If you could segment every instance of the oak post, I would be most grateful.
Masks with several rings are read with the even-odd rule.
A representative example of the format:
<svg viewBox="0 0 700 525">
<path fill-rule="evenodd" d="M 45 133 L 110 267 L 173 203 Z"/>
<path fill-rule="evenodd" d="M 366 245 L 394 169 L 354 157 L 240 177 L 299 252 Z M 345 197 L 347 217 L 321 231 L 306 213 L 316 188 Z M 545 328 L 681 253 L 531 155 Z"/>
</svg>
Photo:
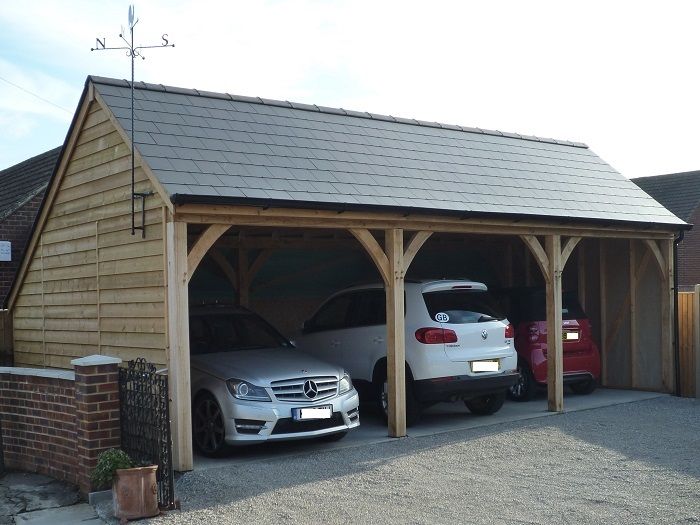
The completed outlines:
<svg viewBox="0 0 700 525">
<path fill-rule="evenodd" d="M 674 279 L 673 256 L 673 239 L 665 241 L 659 241 L 662 259 L 664 263 L 663 267 L 662 278 L 661 320 L 662 326 L 662 385 L 666 392 L 675 392 L 674 351 L 674 313 L 675 309 L 674 300 Z"/>
<path fill-rule="evenodd" d="M 546 300 L 547 320 L 547 371 L 548 393 L 548 410 L 554 412 L 563 412 L 563 356 L 562 311 L 562 264 L 561 237 L 557 235 L 551 235 L 546 237 L 545 241 L 548 264 L 548 271 L 550 278 L 547 282 L 546 288 L 547 294 Z"/>
<path fill-rule="evenodd" d="M 388 409 L 389 436 L 394 437 L 402 437 L 406 435 L 406 402 L 405 379 L 405 335 L 404 298 L 403 229 L 391 229 L 385 231 L 385 248 L 389 266 L 389 278 L 386 284 L 387 332 L 387 351 Z"/>
<path fill-rule="evenodd" d="M 193 469 L 193 461 L 191 423 L 191 395 L 190 372 L 188 281 L 187 239 L 187 224 L 182 222 L 168 222 L 166 226 L 166 240 L 168 296 L 168 342 L 169 392 L 171 403 L 171 425 L 173 444 L 173 467 L 179 471 L 188 471 Z"/>
</svg>

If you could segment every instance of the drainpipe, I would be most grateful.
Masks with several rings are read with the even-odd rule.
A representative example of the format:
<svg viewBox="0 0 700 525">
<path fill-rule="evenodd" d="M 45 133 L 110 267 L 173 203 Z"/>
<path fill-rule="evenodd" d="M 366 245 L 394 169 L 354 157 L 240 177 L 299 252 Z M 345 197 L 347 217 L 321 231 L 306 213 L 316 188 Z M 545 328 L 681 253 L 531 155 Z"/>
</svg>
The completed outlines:
<svg viewBox="0 0 700 525">
<path fill-rule="evenodd" d="M 673 248 L 674 288 L 674 351 L 675 391 L 674 395 L 680 398 L 680 359 L 679 336 L 678 303 L 678 244 L 683 241 L 684 236 L 684 232 L 682 229 L 674 240 Z"/>
</svg>

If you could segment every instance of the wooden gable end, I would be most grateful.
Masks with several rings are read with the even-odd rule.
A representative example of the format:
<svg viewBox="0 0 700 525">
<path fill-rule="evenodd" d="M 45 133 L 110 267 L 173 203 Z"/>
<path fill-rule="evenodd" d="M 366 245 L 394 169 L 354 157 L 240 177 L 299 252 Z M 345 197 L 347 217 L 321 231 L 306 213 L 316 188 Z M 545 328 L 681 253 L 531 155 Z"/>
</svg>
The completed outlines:
<svg viewBox="0 0 700 525">
<path fill-rule="evenodd" d="M 116 127 L 113 118 L 98 101 L 86 99 L 48 193 L 44 208 L 38 222 L 11 300 L 14 322 L 14 360 L 16 366 L 37 366 L 69 368 L 71 359 L 96 353 L 128 359 L 143 357 L 162 366 L 166 363 L 164 231 L 165 204 L 142 168 L 137 154 L 135 174 L 135 192 L 154 192 L 145 202 L 146 238 L 131 234 L 131 165 L 130 148 L 124 140 L 124 132 Z M 140 200 L 135 205 L 140 211 Z M 137 225 L 141 218 L 137 212 Z"/>
</svg>

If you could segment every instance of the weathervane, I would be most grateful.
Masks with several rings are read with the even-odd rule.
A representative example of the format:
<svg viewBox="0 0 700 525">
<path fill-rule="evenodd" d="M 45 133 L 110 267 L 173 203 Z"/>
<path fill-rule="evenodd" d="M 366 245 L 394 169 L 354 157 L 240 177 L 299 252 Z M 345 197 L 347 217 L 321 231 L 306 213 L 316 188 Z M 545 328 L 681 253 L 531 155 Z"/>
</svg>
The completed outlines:
<svg viewBox="0 0 700 525">
<path fill-rule="evenodd" d="M 124 37 L 124 28 L 122 28 L 119 36 L 128 46 L 114 47 L 106 47 L 106 38 L 96 38 L 96 47 L 89 50 L 93 51 L 116 50 L 125 50 L 131 61 L 131 143 L 132 147 L 131 158 L 131 194 L 132 223 L 131 234 L 135 235 L 135 230 L 140 229 L 142 232 L 142 238 L 145 238 L 145 198 L 153 194 L 153 192 L 135 192 L 135 171 L 134 152 L 135 148 L 134 137 L 134 72 L 135 68 L 134 61 L 135 57 L 145 58 L 140 51 L 144 49 L 171 47 L 176 47 L 169 43 L 167 34 L 161 35 L 162 41 L 161 45 L 138 46 L 134 47 L 134 28 L 140 19 L 135 19 L 135 10 L 133 5 L 129 6 L 128 17 L 130 37 L 130 41 Z M 135 226 L 135 198 L 141 198 L 141 211 L 142 217 L 141 226 Z"/>
</svg>

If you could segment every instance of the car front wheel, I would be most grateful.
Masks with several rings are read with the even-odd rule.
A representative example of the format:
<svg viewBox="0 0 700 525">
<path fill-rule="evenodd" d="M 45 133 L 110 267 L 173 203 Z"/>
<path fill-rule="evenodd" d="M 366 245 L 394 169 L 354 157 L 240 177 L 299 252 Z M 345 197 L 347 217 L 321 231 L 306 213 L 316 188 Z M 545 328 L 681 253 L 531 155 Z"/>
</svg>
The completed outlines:
<svg viewBox="0 0 700 525">
<path fill-rule="evenodd" d="M 465 400 L 465 404 L 471 413 L 478 415 L 491 415 L 497 412 L 503 406 L 506 396 L 505 392 L 501 393 L 486 395 L 472 399 Z"/>
<path fill-rule="evenodd" d="M 414 426 L 419 421 L 421 411 L 420 406 L 414 397 L 413 392 L 413 380 L 407 376 L 406 379 L 406 426 Z M 379 407 L 386 421 L 388 419 L 389 403 L 388 386 L 388 382 L 385 377 L 381 383 L 381 387 L 379 393 Z"/>
<path fill-rule="evenodd" d="M 194 442 L 198 449 L 206 456 L 215 457 L 221 455 L 226 449 L 224 424 L 223 415 L 219 406 L 215 399 L 209 395 L 202 395 L 195 402 L 193 409 L 193 432 Z"/>
<path fill-rule="evenodd" d="M 508 393 L 509 398 L 516 401 L 529 401 L 533 399 L 536 392 L 536 384 L 532 373 L 529 367 L 525 364 L 520 364 L 518 368 L 519 375 L 518 380 L 514 385 L 509 388 Z"/>
</svg>

